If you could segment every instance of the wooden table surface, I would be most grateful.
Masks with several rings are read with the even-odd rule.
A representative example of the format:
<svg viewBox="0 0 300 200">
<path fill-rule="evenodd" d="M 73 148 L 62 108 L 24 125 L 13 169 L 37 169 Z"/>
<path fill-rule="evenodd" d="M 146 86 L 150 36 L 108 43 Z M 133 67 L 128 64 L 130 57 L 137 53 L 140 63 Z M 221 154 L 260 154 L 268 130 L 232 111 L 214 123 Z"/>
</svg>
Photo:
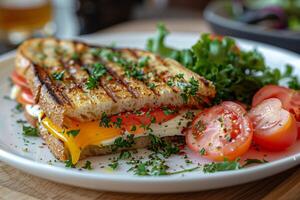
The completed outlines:
<svg viewBox="0 0 300 200">
<path fill-rule="evenodd" d="M 261 180 L 237 186 L 222 189 L 206 191 L 194 193 L 170 194 L 157 195 L 149 194 L 132 194 L 94 191 L 60 184 L 50 181 L 32 176 L 0 162 L 0 199 L 12 199 L 16 200 L 39 199 L 58 199 L 62 200 L 66 199 L 87 200 L 124 200 L 122 199 L 131 200 L 139 199 L 146 200 L 159 199 L 163 200 L 168 199 L 184 200 L 193 199 L 223 199 L 237 199 L 250 200 L 263 199 L 267 200 L 280 199 L 300 199 L 300 170 L 298 166 L 287 171 L 271 177 Z M 200 19 L 183 19 L 181 20 L 163 20 L 171 31 L 207 32 L 210 31 L 209 27 Z M 156 21 L 150 20 L 148 21 L 134 21 L 115 26 L 98 33 L 136 31 L 151 31 L 155 29 Z"/>
</svg>

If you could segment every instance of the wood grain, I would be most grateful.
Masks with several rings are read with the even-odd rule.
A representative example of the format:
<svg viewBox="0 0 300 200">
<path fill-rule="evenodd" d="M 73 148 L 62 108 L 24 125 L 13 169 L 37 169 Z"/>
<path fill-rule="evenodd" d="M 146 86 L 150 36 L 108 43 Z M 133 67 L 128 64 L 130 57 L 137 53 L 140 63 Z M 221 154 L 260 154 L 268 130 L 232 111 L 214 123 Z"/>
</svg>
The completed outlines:
<svg viewBox="0 0 300 200">
<path fill-rule="evenodd" d="M 283 181 L 287 177 L 297 170 L 297 167 L 288 171 L 266 179 L 242 185 L 216 190 L 205 191 L 196 193 L 165 194 L 128 194 L 124 193 L 102 192 L 79 188 L 57 183 L 39 178 L 22 172 L 7 165 L 0 161 L 0 199 L 58 199 L 63 200 L 67 199 L 90 200 L 134 200 L 138 199 L 149 200 L 159 199 L 161 200 L 174 199 L 176 196 L 176 200 L 199 199 L 214 199 L 218 200 L 229 199 L 237 199 L 250 200 L 260 199 L 267 195 L 272 195 L 271 191 Z M 275 199 L 276 193 L 268 199 Z M 299 189 L 300 183 L 297 188 Z M 300 195 L 296 196 L 300 198 Z"/>
<path fill-rule="evenodd" d="M 242 185 L 215 190 L 206 191 L 194 193 L 168 194 L 132 194 L 94 191 L 65 185 L 39 178 L 22 172 L 1 162 L 0 163 L 0 199 L 11 200 L 37 200 L 52 199 L 65 200 L 69 199 L 80 200 L 135 200 L 139 199 L 146 200 L 152 200 L 156 199 L 163 200 L 171 199 L 182 200 L 196 199 L 223 200 L 232 199 L 253 200 L 265 198 L 265 200 L 282 199 L 300 199 L 300 168 L 296 167 L 280 174 L 265 179 Z M 206 23 L 199 19 L 186 19 L 184 20 L 163 20 L 171 31 L 209 32 L 210 30 Z M 146 21 L 134 21 L 123 24 L 104 30 L 103 33 L 114 32 L 139 31 L 154 31 L 157 20 L 148 20 Z M 102 32 L 96 33 L 101 35 Z"/>
<path fill-rule="evenodd" d="M 266 196 L 265 195 L 264 200 L 271 200 L 276 199 L 285 200 L 300 199 L 300 169 L 296 170 L 291 176 L 280 184 L 272 191 Z"/>
</svg>

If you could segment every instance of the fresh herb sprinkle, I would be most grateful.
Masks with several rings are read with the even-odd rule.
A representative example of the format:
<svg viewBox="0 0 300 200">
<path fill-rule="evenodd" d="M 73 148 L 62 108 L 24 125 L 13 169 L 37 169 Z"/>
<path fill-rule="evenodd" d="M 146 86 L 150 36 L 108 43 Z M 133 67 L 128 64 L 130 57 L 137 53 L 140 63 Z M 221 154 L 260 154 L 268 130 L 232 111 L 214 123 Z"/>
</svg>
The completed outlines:
<svg viewBox="0 0 300 200">
<path fill-rule="evenodd" d="M 39 134 L 38 129 L 30 126 L 26 126 L 24 124 L 22 127 L 24 137 L 25 136 L 32 136 L 36 137 L 40 135 Z"/>
<path fill-rule="evenodd" d="M 55 81 L 56 80 L 62 81 L 63 80 L 65 71 L 63 70 L 64 71 L 56 72 L 52 73 L 52 77 Z"/>
<path fill-rule="evenodd" d="M 72 136 L 75 137 L 79 134 L 80 130 L 71 130 L 66 132 L 68 136 Z"/>
</svg>

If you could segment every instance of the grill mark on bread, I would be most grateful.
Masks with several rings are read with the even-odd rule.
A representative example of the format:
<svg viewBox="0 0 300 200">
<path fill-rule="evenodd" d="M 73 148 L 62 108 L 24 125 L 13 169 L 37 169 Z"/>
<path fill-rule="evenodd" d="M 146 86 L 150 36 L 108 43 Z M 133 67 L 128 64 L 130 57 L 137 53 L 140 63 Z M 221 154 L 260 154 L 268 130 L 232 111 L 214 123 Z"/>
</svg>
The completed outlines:
<svg viewBox="0 0 300 200">
<path fill-rule="evenodd" d="M 119 76 L 117 72 L 111 67 L 109 66 L 107 62 L 106 62 L 102 59 L 100 57 L 96 60 L 98 61 L 104 66 L 106 70 L 113 78 L 124 86 L 127 90 L 134 98 L 138 98 L 139 96 L 138 92 L 128 84 L 130 83 L 124 79 L 124 76 Z M 95 57 L 94 58 L 95 60 Z"/>
<path fill-rule="evenodd" d="M 33 70 L 35 75 L 38 79 L 38 80 L 41 84 L 41 86 L 45 86 L 49 92 L 51 97 L 59 104 L 61 105 L 65 105 L 66 104 L 71 105 L 70 100 L 66 97 L 62 91 L 58 91 L 58 89 L 55 84 L 48 75 L 46 71 L 40 66 L 34 63 L 32 63 Z"/>
<path fill-rule="evenodd" d="M 68 76 L 69 77 L 65 78 L 67 80 L 72 82 L 76 88 L 77 88 L 82 91 L 83 91 L 82 89 L 81 82 L 78 82 L 76 78 L 71 71 L 71 70 L 75 69 L 77 72 L 78 68 L 80 71 L 80 67 L 74 63 L 73 62 L 73 66 L 70 62 L 74 60 L 72 60 L 64 61 L 62 58 L 62 52 L 56 52 L 56 55 L 61 59 L 58 59 L 59 62 L 65 72 Z M 58 48 L 60 48 L 59 43 L 57 40 Z M 59 54 L 57 55 L 58 54 L 57 53 L 61 53 Z"/>
<path fill-rule="evenodd" d="M 136 52 L 131 49 L 125 48 L 127 49 L 123 49 L 123 51 L 126 51 L 134 58 L 135 62 L 138 62 L 139 57 Z M 153 95 L 160 96 L 159 93 L 156 92 L 155 89 L 149 87 L 148 84 L 151 82 L 147 81 L 143 80 L 144 81 L 138 81 L 141 82 L 143 84 L 155 94 Z M 145 75 L 148 73 L 145 73 L 145 69 L 143 69 L 143 71 L 145 74 Z M 121 50 L 120 52 L 122 52 Z"/>
<path fill-rule="evenodd" d="M 72 82 L 76 88 L 77 88 L 82 91 L 83 91 L 82 84 L 77 78 L 73 75 L 72 70 L 80 70 L 80 67 L 79 66 L 75 64 L 73 65 L 69 65 L 65 63 L 62 63 L 63 69 L 66 73 L 67 71 L 68 77 L 66 78 L 65 79 Z"/>
<path fill-rule="evenodd" d="M 56 102 L 60 105 L 66 105 L 64 104 L 71 105 L 71 103 L 67 96 L 66 96 L 62 90 L 59 90 L 59 89 L 56 84 L 49 75 L 45 68 L 33 62 L 32 65 L 35 76 L 38 77 L 39 81 L 41 84 L 41 85 L 38 90 L 38 93 L 42 92 L 41 91 L 42 86 L 45 86 L 49 92 L 50 95 L 53 99 Z M 42 52 L 44 56 L 45 55 L 43 49 L 44 51 L 44 42 L 47 40 L 41 40 L 38 46 L 40 52 Z M 40 64 L 45 65 L 44 60 L 42 60 Z"/>
<path fill-rule="evenodd" d="M 43 86 L 39 85 L 36 91 L 37 91 L 34 95 L 34 99 L 35 103 L 39 103 L 40 99 L 41 91 L 41 87 Z"/>
<path fill-rule="evenodd" d="M 99 83 L 99 84 L 104 90 L 109 97 L 116 103 L 117 103 L 117 98 L 114 92 L 108 87 L 107 87 L 103 78 L 100 78 Z"/>
<path fill-rule="evenodd" d="M 210 82 L 203 77 L 201 76 L 199 76 L 198 79 L 200 81 L 207 87 L 210 86 Z M 163 65 L 166 66 L 168 68 L 173 67 L 171 66 L 163 60 L 160 61 L 165 64 Z"/>
<path fill-rule="evenodd" d="M 108 77 L 100 77 L 98 81 L 98 87 L 101 87 L 105 92 L 107 96 L 111 98 L 112 101 L 116 103 L 117 102 L 117 98 L 113 91 L 108 87 L 107 86 L 106 82 L 105 84 L 105 79 Z M 91 76 L 91 72 L 92 70 L 90 66 L 88 64 L 86 68 L 88 70 L 85 70 L 88 75 Z"/>
<path fill-rule="evenodd" d="M 131 87 L 130 87 L 129 83 L 125 80 L 123 76 L 119 76 L 114 70 L 101 60 L 101 62 L 109 74 L 114 78 L 120 83 L 124 85 L 129 93 L 131 93 L 133 97 L 138 98 L 139 96 L 138 92 Z"/>
<path fill-rule="evenodd" d="M 81 57 L 81 52 L 77 51 L 77 45 L 79 45 L 83 43 L 80 43 L 76 41 L 72 41 L 72 42 L 74 46 L 74 51 L 78 56 L 78 58 L 76 59 L 71 58 L 72 61 L 76 64 L 80 66 L 82 65 L 82 59 L 81 61 L 82 55 Z M 84 45 L 87 46 L 84 44 L 82 45 Z"/>
<path fill-rule="evenodd" d="M 201 77 L 185 69 L 178 63 L 166 61 L 170 66 L 169 69 L 160 63 L 153 53 L 141 50 L 135 49 L 131 50 L 140 57 L 145 56 L 150 56 L 149 66 L 145 66 L 142 70 L 151 70 L 147 72 L 147 81 L 152 82 L 156 85 L 155 90 L 161 94 L 157 99 L 150 89 L 139 82 L 138 78 L 128 78 L 123 67 L 112 62 L 108 62 L 110 68 L 117 73 L 118 76 L 122 75 L 131 87 L 139 93 L 140 96 L 137 100 L 128 90 L 122 82 L 117 80 L 114 76 L 109 76 L 109 72 L 102 76 L 103 79 L 98 81 L 100 87 L 93 89 L 87 89 L 84 87 L 86 82 L 89 77 L 88 73 L 81 67 L 79 71 L 71 70 L 74 76 L 81 85 L 84 91 L 76 90 L 72 90 L 74 84 L 66 79 L 63 81 L 57 81 L 51 80 L 57 85 L 50 85 L 58 89 L 57 94 L 63 99 L 60 101 L 66 101 L 61 97 L 60 90 L 70 99 L 71 106 L 66 105 L 62 106 L 52 99 L 49 89 L 45 86 L 41 87 L 40 96 L 40 103 L 44 100 L 42 107 L 46 110 L 48 100 L 54 108 L 58 107 L 62 109 L 54 109 L 47 113 L 49 117 L 54 123 L 59 124 L 63 121 L 65 117 L 72 118 L 79 121 L 99 120 L 99 113 L 105 111 L 108 115 L 112 115 L 129 110 L 140 109 L 144 107 L 152 108 L 156 106 L 174 104 L 174 106 L 197 106 L 200 102 L 193 101 L 183 102 L 182 98 L 175 92 L 173 88 L 165 83 L 177 73 L 183 73 L 186 81 L 193 75 L 201 84 L 199 88 L 201 92 L 197 96 L 203 95 L 202 99 L 210 99 L 214 96 L 215 92 L 214 88 L 211 84 L 207 87 L 200 81 Z M 18 49 L 17 57 L 21 60 L 23 56 L 19 53 L 22 49 L 28 57 L 29 64 L 35 63 L 42 67 L 42 60 L 36 55 L 40 52 L 40 48 L 48 48 L 52 48 L 51 43 L 46 41 L 44 46 L 37 47 L 41 40 L 53 40 L 47 39 L 32 39 L 25 42 Z M 39 81 L 37 76 L 33 72 L 33 67 L 23 62 L 16 64 L 16 68 L 23 73 L 22 68 L 29 68 L 26 78 L 31 81 L 30 86 L 34 94 L 37 94 L 38 87 L 42 85 Z M 77 51 L 81 52 L 80 57 L 84 64 L 90 64 L 91 69 L 93 67 L 93 53 L 90 45 L 86 46 L 77 46 Z M 51 73 L 62 69 L 58 61 L 59 57 L 47 57 L 45 61 L 48 65 L 48 67 L 43 68 L 50 78 L 52 78 Z M 59 40 L 61 52 L 65 52 L 64 61 L 69 60 L 73 50 L 71 41 Z M 127 52 L 121 56 L 134 60 Z M 49 56 L 56 55 L 49 50 Z M 70 78 L 66 72 L 65 78 Z M 87 117 L 80 117 L 81 113 Z M 103 47 L 111 50 L 113 48 L 107 47 Z M 53 43 L 53 49 L 57 45 Z M 42 99 L 45 95 L 48 99 Z M 115 50 L 123 51 L 121 49 L 114 49 Z M 64 108 L 64 113 L 60 112 Z M 157 75 L 161 75 L 160 79 Z M 103 86 L 107 87 L 104 90 Z M 108 95 L 111 91 L 111 96 Z"/>
<path fill-rule="evenodd" d="M 161 73 L 157 73 L 157 75 L 162 82 L 163 82 L 176 93 L 180 92 L 179 91 L 178 89 L 172 86 L 170 86 L 167 84 L 168 78 L 172 77 L 171 76 L 168 71 L 164 71 Z M 155 55 L 156 60 L 163 65 L 163 66 L 168 68 L 170 66 L 166 65 L 166 64 L 163 59 L 160 58 L 162 57 Z"/>
</svg>

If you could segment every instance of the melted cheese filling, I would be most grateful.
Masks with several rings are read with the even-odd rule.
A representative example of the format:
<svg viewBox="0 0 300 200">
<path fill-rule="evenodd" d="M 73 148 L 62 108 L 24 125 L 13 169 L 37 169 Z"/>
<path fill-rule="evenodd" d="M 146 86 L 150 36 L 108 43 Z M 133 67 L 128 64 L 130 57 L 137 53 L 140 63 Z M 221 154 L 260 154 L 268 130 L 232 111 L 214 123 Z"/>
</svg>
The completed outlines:
<svg viewBox="0 0 300 200">
<path fill-rule="evenodd" d="M 110 128 L 100 127 L 98 121 L 92 122 L 77 123 L 73 122 L 69 122 L 67 127 L 63 128 L 56 125 L 47 117 L 44 114 L 40 109 L 38 105 L 28 106 L 25 107 L 28 113 L 34 117 L 38 118 L 40 123 L 47 129 L 50 134 L 64 142 L 70 153 L 72 162 L 74 164 L 76 164 L 80 158 L 81 150 L 85 148 L 86 146 L 91 145 L 108 146 L 114 144 L 115 139 L 121 136 L 131 134 L 118 128 Z M 162 137 L 179 135 L 183 135 L 182 130 L 187 124 L 190 120 L 185 117 L 188 110 L 182 110 L 179 115 L 172 119 L 168 121 L 161 124 L 151 124 L 149 130 L 153 131 L 146 131 L 141 134 L 135 134 L 134 137 L 138 137 L 145 136 L 149 135 L 150 133 L 158 137 Z M 79 132 L 75 137 L 67 132 L 73 130 L 79 130 Z M 196 111 L 192 111 L 195 113 Z"/>
<path fill-rule="evenodd" d="M 94 122 L 80 123 L 77 125 L 69 127 L 65 129 L 55 125 L 48 117 L 43 117 L 41 120 L 41 124 L 54 136 L 64 142 L 70 152 L 72 163 L 75 164 L 77 163 L 80 157 L 81 151 L 83 148 L 89 145 L 99 145 L 103 141 L 120 136 L 121 134 L 121 129 L 113 128 L 108 128 L 100 127 L 98 122 Z M 78 135 L 74 136 L 67 132 L 73 130 L 80 130 Z"/>
</svg>

